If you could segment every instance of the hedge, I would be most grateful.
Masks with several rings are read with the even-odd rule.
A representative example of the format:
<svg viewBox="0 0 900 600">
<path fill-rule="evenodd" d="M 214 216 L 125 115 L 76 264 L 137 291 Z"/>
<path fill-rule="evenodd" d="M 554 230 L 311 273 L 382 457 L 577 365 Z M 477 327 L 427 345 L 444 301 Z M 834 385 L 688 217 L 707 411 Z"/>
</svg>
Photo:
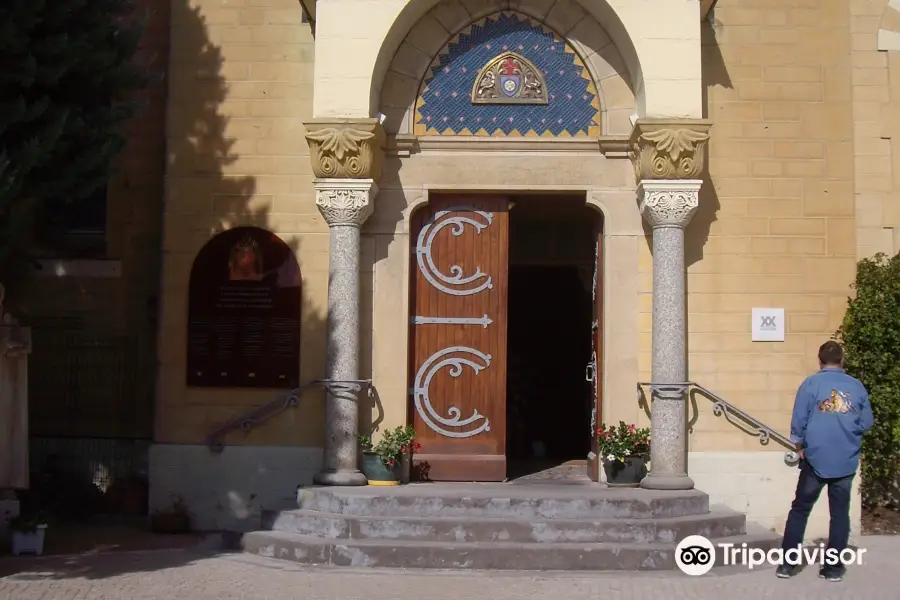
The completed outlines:
<svg viewBox="0 0 900 600">
<path fill-rule="evenodd" d="M 869 392 L 875 425 L 863 438 L 861 456 L 861 491 L 864 505 L 871 507 L 897 505 L 900 476 L 900 448 L 896 445 L 900 438 L 900 254 L 891 258 L 879 253 L 875 257 L 859 261 L 854 285 L 855 297 L 849 299 L 847 312 L 834 338 L 844 346 L 846 371 L 861 381 Z"/>
</svg>

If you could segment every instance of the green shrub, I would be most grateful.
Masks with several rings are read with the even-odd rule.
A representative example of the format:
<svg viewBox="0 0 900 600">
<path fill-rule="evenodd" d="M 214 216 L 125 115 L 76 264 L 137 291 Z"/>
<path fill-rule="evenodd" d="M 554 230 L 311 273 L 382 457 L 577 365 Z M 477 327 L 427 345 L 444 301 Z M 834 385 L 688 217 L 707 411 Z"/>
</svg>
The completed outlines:
<svg viewBox="0 0 900 600">
<path fill-rule="evenodd" d="M 846 371 L 861 381 L 869 392 L 875 422 L 873 429 L 864 436 L 861 455 L 862 476 L 861 487 L 863 502 L 868 506 L 881 506 L 898 503 L 897 485 L 900 480 L 900 448 L 896 445 L 900 440 L 900 253 L 891 259 L 880 253 L 873 258 L 859 261 L 854 287 L 857 297 L 849 299 L 848 308 L 841 327 L 834 337 L 844 346 Z"/>
</svg>

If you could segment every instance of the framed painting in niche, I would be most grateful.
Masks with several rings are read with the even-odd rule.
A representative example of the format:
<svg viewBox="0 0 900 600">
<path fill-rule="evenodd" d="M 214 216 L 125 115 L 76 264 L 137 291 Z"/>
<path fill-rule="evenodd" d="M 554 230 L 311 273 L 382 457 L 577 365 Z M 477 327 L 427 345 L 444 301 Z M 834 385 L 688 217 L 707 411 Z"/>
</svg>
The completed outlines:
<svg viewBox="0 0 900 600">
<path fill-rule="evenodd" d="M 291 388 L 299 386 L 302 297 L 302 279 L 298 263 L 291 248 L 273 233 L 256 227 L 238 227 L 222 233 L 211 239 L 198 253 L 191 270 L 189 286 L 187 352 L 187 385 L 195 387 Z"/>
</svg>

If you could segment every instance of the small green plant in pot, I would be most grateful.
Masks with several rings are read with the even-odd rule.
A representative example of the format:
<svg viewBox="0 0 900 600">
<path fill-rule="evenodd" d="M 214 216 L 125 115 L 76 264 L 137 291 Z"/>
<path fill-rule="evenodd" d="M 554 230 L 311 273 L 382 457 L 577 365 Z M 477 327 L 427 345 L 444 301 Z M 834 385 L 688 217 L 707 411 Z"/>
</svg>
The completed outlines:
<svg viewBox="0 0 900 600">
<path fill-rule="evenodd" d="M 650 430 L 620 421 L 618 426 L 602 424 L 597 431 L 598 453 L 601 457 L 608 485 L 614 487 L 637 487 L 649 469 L 650 437 Z"/>
<path fill-rule="evenodd" d="M 412 425 L 404 427 L 397 427 L 391 434 L 400 446 L 401 455 L 400 462 L 400 480 L 402 484 L 409 483 L 413 453 L 418 452 L 421 447 L 415 440 L 415 429 Z"/>
<path fill-rule="evenodd" d="M 397 434 L 398 429 L 385 431 L 377 443 L 373 443 L 370 436 L 360 436 L 359 440 L 362 453 L 362 469 L 370 485 L 391 486 L 398 485 L 400 481 L 403 453 L 403 441 Z"/>
<path fill-rule="evenodd" d="M 9 521 L 9 526 L 12 536 L 12 554 L 16 556 L 27 554 L 42 555 L 45 535 L 48 524 L 48 517 L 42 511 L 32 511 L 23 513 Z"/>
</svg>

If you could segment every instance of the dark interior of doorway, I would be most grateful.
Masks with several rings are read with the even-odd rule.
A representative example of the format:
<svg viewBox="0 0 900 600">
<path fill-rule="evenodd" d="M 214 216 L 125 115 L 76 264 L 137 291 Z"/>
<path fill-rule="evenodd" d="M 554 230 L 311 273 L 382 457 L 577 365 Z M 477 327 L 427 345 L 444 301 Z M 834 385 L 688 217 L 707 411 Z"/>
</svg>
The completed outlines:
<svg viewBox="0 0 900 600">
<path fill-rule="evenodd" d="M 507 419 L 507 475 L 510 480 L 550 470 L 561 465 L 569 465 L 574 472 L 582 473 L 590 446 L 592 391 L 584 373 L 592 352 L 592 286 L 596 229 L 595 213 L 586 207 L 583 196 L 517 198 L 510 214 L 510 254 L 508 312 Z"/>
</svg>

